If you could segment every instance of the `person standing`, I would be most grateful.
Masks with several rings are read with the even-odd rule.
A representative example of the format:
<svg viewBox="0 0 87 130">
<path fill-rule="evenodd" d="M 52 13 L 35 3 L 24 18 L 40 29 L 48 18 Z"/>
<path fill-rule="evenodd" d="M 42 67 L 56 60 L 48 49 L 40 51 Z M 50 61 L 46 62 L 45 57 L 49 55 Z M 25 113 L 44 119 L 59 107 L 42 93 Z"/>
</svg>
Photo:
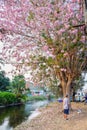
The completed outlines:
<svg viewBox="0 0 87 130">
<path fill-rule="evenodd" d="M 87 92 L 84 97 L 85 98 L 84 105 L 87 104 Z"/>
<path fill-rule="evenodd" d="M 68 94 L 64 97 L 63 102 L 63 109 L 64 115 L 64 119 L 68 120 L 69 110 L 69 101 Z"/>
</svg>

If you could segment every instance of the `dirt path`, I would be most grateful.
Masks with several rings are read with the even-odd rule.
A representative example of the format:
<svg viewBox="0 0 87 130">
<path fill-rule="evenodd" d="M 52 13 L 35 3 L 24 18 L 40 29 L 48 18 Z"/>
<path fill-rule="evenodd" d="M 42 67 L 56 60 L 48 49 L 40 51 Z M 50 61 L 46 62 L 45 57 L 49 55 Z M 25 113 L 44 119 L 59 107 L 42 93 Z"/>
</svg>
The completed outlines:
<svg viewBox="0 0 87 130">
<path fill-rule="evenodd" d="M 41 108 L 40 110 L 41 114 L 37 117 L 36 118 L 31 120 L 32 121 L 27 120 L 29 121 L 24 122 L 20 125 L 13 130 L 87 130 L 87 105 L 85 105 L 82 103 L 72 103 L 72 106 L 73 110 L 71 113 L 70 111 L 69 120 L 65 120 L 63 117 L 62 107 L 62 103 L 60 103 L 54 102 L 56 103 L 52 103 L 48 106 L 44 108 Z M 81 111 L 78 111 L 79 110 Z"/>
</svg>

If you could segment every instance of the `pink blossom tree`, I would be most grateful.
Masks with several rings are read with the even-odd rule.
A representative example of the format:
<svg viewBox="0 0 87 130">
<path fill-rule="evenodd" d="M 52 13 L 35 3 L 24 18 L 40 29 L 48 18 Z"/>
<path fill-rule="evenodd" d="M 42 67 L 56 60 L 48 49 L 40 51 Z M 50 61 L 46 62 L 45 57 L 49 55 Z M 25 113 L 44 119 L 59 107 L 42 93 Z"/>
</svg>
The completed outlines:
<svg viewBox="0 0 87 130">
<path fill-rule="evenodd" d="M 63 94 L 65 97 L 66 93 L 68 93 L 70 97 L 70 86 L 73 80 L 74 80 L 82 73 L 83 67 L 85 64 L 84 52 L 85 50 L 85 43 L 84 26 L 81 26 L 77 28 L 73 27 L 76 25 L 84 25 L 83 12 L 80 0 L 42 0 L 44 1 L 38 0 L 5 0 L 1 0 L 0 3 L 1 7 L 0 8 L 0 38 L 2 42 L 3 40 L 3 50 L 0 56 L 0 58 L 3 58 L 7 63 L 10 62 L 10 63 L 17 62 L 16 67 L 23 68 L 26 70 L 25 66 L 29 65 L 28 66 L 32 64 L 32 68 L 38 68 L 36 72 L 37 74 L 40 69 L 40 66 L 43 64 L 51 70 L 49 73 L 55 73 L 55 74 L 60 81 L 60 82 L 62 86 Z"/>
</svg>

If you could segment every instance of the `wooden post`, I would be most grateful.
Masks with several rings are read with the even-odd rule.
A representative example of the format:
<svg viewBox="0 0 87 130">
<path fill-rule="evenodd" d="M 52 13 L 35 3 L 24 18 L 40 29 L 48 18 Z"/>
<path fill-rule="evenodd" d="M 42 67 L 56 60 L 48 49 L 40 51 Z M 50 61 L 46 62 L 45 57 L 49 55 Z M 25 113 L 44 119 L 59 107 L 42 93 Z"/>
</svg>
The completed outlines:
<svg viewBox="0 0 87 130">
<path fill-rule="evenodd" d="M 85 25 L 85 33 L 87 36 L 87 0 L 84 0 L 84 7 L 83 5 L 84 9 L 84 13 Z"/>
</svg>

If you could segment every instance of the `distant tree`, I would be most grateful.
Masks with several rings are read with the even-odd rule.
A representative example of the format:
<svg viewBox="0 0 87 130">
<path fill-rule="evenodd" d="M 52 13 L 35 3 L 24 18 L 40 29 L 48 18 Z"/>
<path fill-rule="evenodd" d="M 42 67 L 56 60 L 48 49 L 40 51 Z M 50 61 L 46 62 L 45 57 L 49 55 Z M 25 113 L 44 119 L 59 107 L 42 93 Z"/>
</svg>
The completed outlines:
<svg viewBox="0 0 87 130">
<path fill-rule="evenodd" d="M 7 90 L 7 86 L 11 85 L 10 84 L 10 79 L 9 78 L 5 76 L 5 71 L 0 71 L 0 91 L 6 91 Z"/>
<path fill-rule="evenodd" d="M 25 79 L 23 75 L 17 75 L 19 76 L 15 76 L 12 81 L 11 84 L 10 90 L 18 96 L 21 96 L 25 90 L 26 89 L 25 86 L 26 84 Z"/>
<path fill-rule="evenodd" d="M 84 76 L 82 75 L 74 81 L 72 82 L 71 86 L 71 90 L 72 100 L 75 101 L 75 96 L 77 92 L 78 89 L 82 90 L 85 83 L 84 78 Z"/>
<path fill-rule="evenodd" d="M 57 84 L 58 81 L 56 80 L 54 80 L 49 87 L 50 89 L 57 98 L 63 96 L 62 89 L 62 88 L 60 84 Z"/>
</svg>

